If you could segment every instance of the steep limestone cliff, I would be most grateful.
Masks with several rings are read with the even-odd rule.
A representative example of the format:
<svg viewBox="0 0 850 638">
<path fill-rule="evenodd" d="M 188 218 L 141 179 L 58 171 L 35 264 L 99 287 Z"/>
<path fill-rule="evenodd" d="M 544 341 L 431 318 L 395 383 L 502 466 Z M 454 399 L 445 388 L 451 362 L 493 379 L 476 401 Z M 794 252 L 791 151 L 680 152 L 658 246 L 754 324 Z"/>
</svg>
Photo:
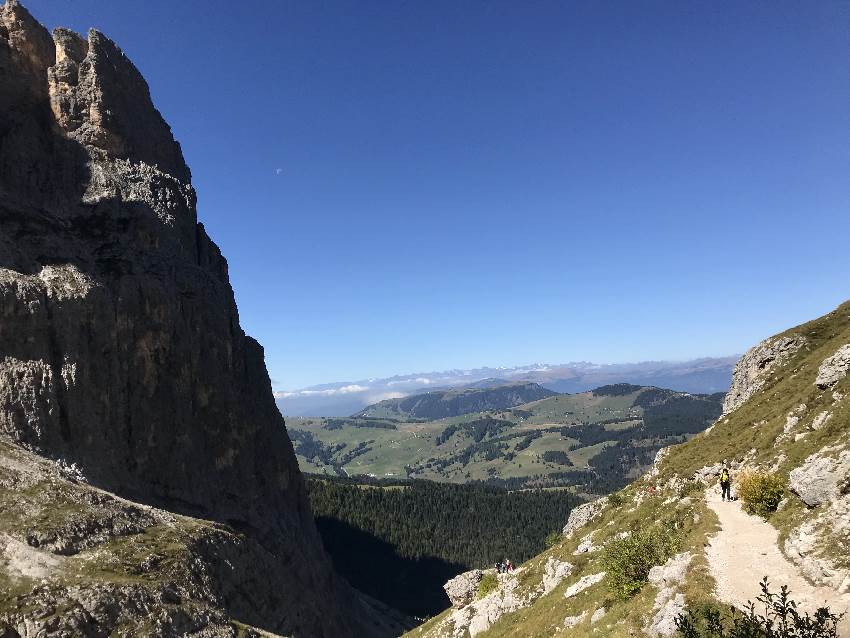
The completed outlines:
<svg viewBox="0 0 850 638">
<path fill-rule="evenodd" d="M 8 0 L 0 11 L 0 436 L 18 446 L 76 466 L 93 486 L 135 501 L 185 515 L 220 522 L 265 558 L 252 563 L 256 571 L 220 598 L 221 613 L 272 631 L 307 636 L 370 635 L 362 600 L 334 575 L 316 532 L 302 482 L 282 418 L 275 405 L 260 345 L 242 332 L 224 258 L 198 222 L 189 170 L 167 124 L 153 105 L 144 79 L 120 49 L 100 32 L 90 30 L 87 39 L 61 28 L 51 35 L 15 0 Z M 14 537 L 6 547 L 28 540 Z"/>
</svg>

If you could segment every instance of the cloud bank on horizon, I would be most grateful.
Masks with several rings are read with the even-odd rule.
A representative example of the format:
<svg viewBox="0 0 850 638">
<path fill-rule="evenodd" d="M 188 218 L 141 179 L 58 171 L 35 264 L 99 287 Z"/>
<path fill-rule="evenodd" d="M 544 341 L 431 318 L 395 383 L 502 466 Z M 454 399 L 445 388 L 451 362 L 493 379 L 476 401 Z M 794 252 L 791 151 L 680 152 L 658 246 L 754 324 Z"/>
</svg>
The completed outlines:
<svg viewBox="0 0 850 638">
<path fill-rule="evenodd" d="M 618 364 L 599 364 L 580 362 L 553 365 L 539 364 L 515 367 L 483 368 L 402 375 L 386 378 L 376 378 L 328 383 L 296 390 L 274 392 L 278 405 L 285 416 L 348 416 L 372 404 L 386 399 L 402 397 L 431 390 L 471 386 L 486 383 L 491 385 L 516 382 L 534 382 L 557 392 L 581 392 L 611 383 L 632 383 L 640 385 L 652 385 L 686 392 L 703 393 L 725 392 L 730 385 L 732 370 L 739 356 L 704 358 L 680 362 L 661 361 Z"/>
</svg>

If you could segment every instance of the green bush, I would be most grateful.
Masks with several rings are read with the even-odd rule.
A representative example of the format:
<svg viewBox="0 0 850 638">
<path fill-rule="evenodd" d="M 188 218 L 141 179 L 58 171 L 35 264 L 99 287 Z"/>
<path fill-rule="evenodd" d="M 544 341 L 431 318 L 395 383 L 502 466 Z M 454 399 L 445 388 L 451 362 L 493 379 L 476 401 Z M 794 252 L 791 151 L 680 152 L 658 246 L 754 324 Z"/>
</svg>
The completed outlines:
<svg viewBox="0 0 850 638">
<path fill-rule="evenodd" d="M 555 531 L 548 534 L 545 538 L 545 546 L 547 549 L 552 547 L 560 542 L 562 538 L 562 533 Z"/>
<path fill-rule="evenodd" d="M 700 481 L 694 480 L 686 480 L 679 488 L 677 494 L 678 498 L 684 498 L 694 493 L 703 489 L 704 485 Z"/>
<path fill-rule="evenodd" d="M 724 616 L 714 605 L 704 605 L 677 616 L 675 623 L 681 638 L 837 638 L 837 625 L 843 615 L 832 614 L 828 608 L 819 608 L 812 617 L 808 613 L 801 615 L 796 608 L 796 602 L 791 599 L 788 587 L 783 585 L 779 594 L 770 592 L 768 580 L 766 576 L 761 583 L 762 594 L 756 600 L 764 605 L 765 613 L 761 615 L 756 613 L 754 603 L 750 602 L 747 611 L 743 613 L 732 608 L 731 613 Z"/>
<path fill-rule="evenodd" d="M 785 482 L 779 475 L 755 472 L 741 474 L 737 482 L 737 495 L 743 502 L 745 510 L 749 513 L 758 515 L 766 518 L 776 510 L 785 493 Z"/>
<path fill-rule="evenodd" d="M 498 579 L 494 572 L 486 572 L 483 576 L 478 585 L 478 598 L 482 598 L 494 590 L 498 587 Z"/>
<path fill-rule="evenodd" d="M 665 563 L 677 550 L 681 542 L 680 523 L 673 521 L 666 521 L 632 532 L 628 537 L 612 539 L 605 545 L 602 558 L 609 590 L 615 598 L 626 599 L 636 594 L 647 581 L 649 572 L 652 567 Z"/>
<path fill-rule="evenodd" d="M 612 492 L 608 497 L 608 503 L 613 507 L 618 507 L 623 504 L 624 500 L 624 496 L 619 492 Z"/>
</svg>

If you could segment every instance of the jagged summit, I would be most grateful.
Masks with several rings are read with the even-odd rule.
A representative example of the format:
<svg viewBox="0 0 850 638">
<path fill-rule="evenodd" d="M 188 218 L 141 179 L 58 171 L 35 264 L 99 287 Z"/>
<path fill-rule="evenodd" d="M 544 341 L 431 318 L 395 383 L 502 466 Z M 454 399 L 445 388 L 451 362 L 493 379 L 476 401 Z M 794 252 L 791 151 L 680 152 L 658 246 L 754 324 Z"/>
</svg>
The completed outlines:
<svg viewBox="0 0 850 638">
<path fill-rule="evenodd" d="M 366 635 L 359 597 L 334 575 L 320 543 L 282 417 L 275 406 L 261 346 L 242 331 L 224 257 L 197 221 L 195 193 L 179 146 L 151 100 L 145 79 L 115 44 L 96 30 L 84 38 L 64 28 L 50 34 L 16 0 L 7 0 L 0 12 L 0 438 L 78 468 L 91 484 L 128 499 L 214 521 L 245 534 L 243 542 L 266 556 L 257 572 L 233 586 L 244 574 L 223 575 L 217 604 L 224 614 L 273 631 L 315 636 Z M 68 583 L 57 576 L 58 597 L 71 609 L 84 609 L 100 580 Z M 80 533 L 105 526 L 96 510 L 81 505 L 86 523 L 74 522 Z M 27 507 L 21 481 L 9 478 L 5 493 L 25 500 L 4 504 L 8 507 Z M 21 583 L 16 580 L 6 588 L 0 575 L 0 600 Z M 28 540 L 11 529 L 1 529 L 19 543 Z M 11 609 L 27 609 L 26 596 Z M 99 536 L 93 547 L 109 541 Z"/>
</svg>

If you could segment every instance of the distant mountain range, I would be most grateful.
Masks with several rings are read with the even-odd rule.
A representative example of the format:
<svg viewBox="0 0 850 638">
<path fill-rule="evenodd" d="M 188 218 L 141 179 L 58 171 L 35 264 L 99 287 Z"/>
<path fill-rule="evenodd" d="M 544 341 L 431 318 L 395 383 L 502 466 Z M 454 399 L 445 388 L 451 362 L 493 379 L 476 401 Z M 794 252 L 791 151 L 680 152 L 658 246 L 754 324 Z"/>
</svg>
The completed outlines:
<svg viewBox="0 0 850 638">
<path fill-rule="evenodd" d="M 619 364 L 599 364 L 580 362 L 554 365 L 540 364 L 518 367 L 472 369 L 410 374 L 378 379 L 338 382 L 313 386 L 293 391 L 281 391 L 275 393 L 278 406 L 284 415 L 328 417 L 349 416 L 360 412 L 370 405 L 391 399 L 397 399 L 428 391 L 498 386 L 519 383 L 536 383 L 548 390 L 565 393 L 584 392 L 606 384 L 623 383 L 666 388 L 682 392 L 708 394 L 727 391 L 730 385 L 732 371 L 738 356 L 705 358 L 681 362 L 666 362 L 662 361 Z"/>
</svg>

